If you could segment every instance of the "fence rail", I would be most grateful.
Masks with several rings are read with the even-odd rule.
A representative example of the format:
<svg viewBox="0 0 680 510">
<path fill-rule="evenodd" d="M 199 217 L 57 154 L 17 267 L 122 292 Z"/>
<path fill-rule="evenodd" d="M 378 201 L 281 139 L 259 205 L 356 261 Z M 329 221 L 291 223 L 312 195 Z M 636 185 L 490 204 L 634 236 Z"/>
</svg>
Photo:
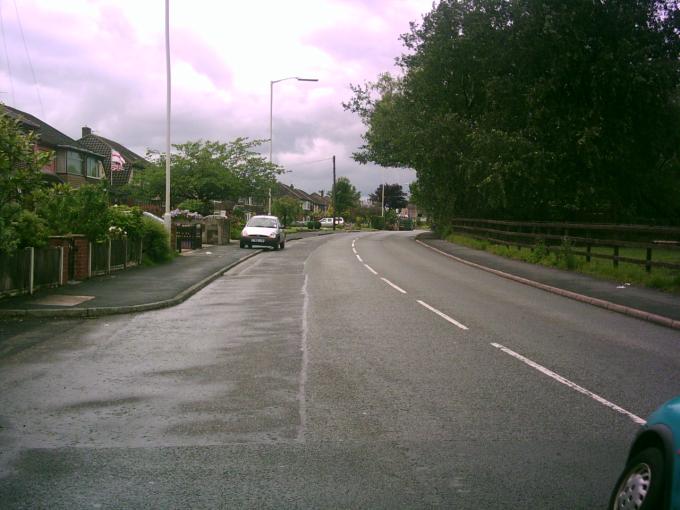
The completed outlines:
<svg viewBox="0 0 680 510">
<path fill-rule="evenodd" d="M 592 224 L 543 222 L 516 222 L 512 221 L 459 218 L 452 221 L 453 230 L 470 237 L 500 245 L 523 247 L 532 249 L 541 242 L 550 251 L 560 251 L 568 247 L 571 254 L 584 257 L 588 263 L 593 258 L 611 260 L 614 266 L 618 268 L 619 261 L 644 266 L 647 272 L 651 272 L 653 267 L 661 267 L 680 271 L 680 263 L 653 259 L 654 252 L 678 253 L 678 261 L 680 261 L 680 228 L 637 225 Z M 645 250 L 645 258 L 640 258 L 620 255 L 621 247 Z M 594 248 L 611 248 L 612 254 L 593 252 Z"/>
<path fill-rule="evenodd" d="M 90 248 L 91 260 L 90 275 L 97 275 L 108 274 L 113 271 L 126 269 L 127 267 L 141 263 L 142 249 L 141 241 L 134 241 L 127 238 L 120 239 L 110 239 L 106 241 L 97 243 L 91 243 Z"/>
</svg>

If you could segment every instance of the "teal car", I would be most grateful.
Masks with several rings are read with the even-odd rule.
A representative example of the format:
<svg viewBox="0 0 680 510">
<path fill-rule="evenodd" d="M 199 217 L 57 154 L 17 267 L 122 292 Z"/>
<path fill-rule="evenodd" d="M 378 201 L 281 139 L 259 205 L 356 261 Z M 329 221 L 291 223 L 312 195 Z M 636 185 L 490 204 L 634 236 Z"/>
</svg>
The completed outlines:
<svg viewBox="0 0 680 510">
<path fill-rule="evenodd" d="M 658 509 L 669 510 L 680 510 L 680 397 L 676 397 L 654 411 L 636 435 L 629 453 L 625 468 L 618 480 L 611 497 L 609 508 L 613 510 L 654 510 Z"/>
</svg>

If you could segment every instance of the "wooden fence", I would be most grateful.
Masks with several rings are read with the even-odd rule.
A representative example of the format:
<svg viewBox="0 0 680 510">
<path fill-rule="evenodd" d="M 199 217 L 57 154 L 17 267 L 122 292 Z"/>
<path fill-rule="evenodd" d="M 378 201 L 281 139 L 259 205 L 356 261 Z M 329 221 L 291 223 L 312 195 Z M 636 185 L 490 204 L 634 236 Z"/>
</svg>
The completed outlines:
<svg viewBox="0 0 680 510">
<path fill-rule="evenodd" d="M 63 280 L 64 253 L 63 248 L 50 247 L 46 248 L 34 248 L 30 247 L 19 250 L 12 254 L 0 256 L 0 296 L 6 295 L 31 294 L 37 289 L 43 287 L 58 286 Z"/>
<path fill-rule="evenodd" d="M 653 267 L 659 267 L 680 270 L 680 262 L 654 260 L 654 252 L 676 252 L 680 261 L 680 228 L 655 226 L 607 224 L 592 224 L 541 222 L 521 222 L 497 220 L 458 218 L 452 221 L 453 231 L 465 236 L 501 245 L 534 248 L 541 243 L 549 250 L 556 252 L 567 249 L 574 255 L 583 256 L 588 263 L 594 258 L 611 260 L 615 267 L 624 262 L 644 266 L 647 272 L 651 272 Z M 641 258 L 620 255 L 620 248 L 632 248 L 644 250 L 645 256 Z M 601 247 L 611 250 L 611 254 L 592 251 Z"/>
</svg>

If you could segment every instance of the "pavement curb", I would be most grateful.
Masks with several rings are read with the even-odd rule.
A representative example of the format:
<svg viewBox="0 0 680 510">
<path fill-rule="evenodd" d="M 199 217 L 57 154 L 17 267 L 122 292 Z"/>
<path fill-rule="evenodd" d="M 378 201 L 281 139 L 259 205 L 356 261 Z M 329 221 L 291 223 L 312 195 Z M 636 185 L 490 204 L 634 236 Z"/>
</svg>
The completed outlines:
<svg viewBox="0 0 680 510">
<path fill-rule="evenodd" d="M 476 268 L 513 281 L 578 301 L 636 318 L 674 329 L 680 330 L 680 321 L 623 305 L 604 300 L 583 295 L 575 292 L 562 289 L 508 273 L 466 260 L 434 247 L 419 239 L 415 239 L 416 242 L 425 247 L 468 266 Z"/>
<path fill-rule="evenodd" d="M 31 310 L 20 309 L 10 310 L 0 310 L 0 318 L 91 318 L 110 315 L 135 313 L 170 307 L 181 303 L 193 295 L 232 268 L 261 253 L 260 249 L 227 265 L 197 283 L 178 293 L 175 297 L 157 302 L 115 307 L 107 307 Z"/>
</svg>

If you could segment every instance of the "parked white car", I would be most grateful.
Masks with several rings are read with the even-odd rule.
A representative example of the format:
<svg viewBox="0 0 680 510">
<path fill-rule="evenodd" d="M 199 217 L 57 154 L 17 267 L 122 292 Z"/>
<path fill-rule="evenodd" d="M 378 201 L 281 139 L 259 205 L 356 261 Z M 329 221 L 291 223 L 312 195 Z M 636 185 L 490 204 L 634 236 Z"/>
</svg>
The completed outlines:
<svg viewBox="0 0 680 510">
<path fill-rule="evenodd" d="M 333 225 L 333 219 L 332 217 L 328 217 L 326 218 L 322 218 L 320 221 L 322 227 L 326 226 L 328 227 L 332 227 Z M 336 217 L 335 220 L 335 224 L 340 226 L 344 225 L 344 219 L 341 217 Z"/>
<path fill-rule="evenodd" d="M 241 232 L 240 243 L 240 248 L 267 246 L 271 247 L 276 250 L 285 248 L 286 235 L 282 225 L 278 217 L 274 216 L 258 215 L 250 218 Z"/>
</svg>

